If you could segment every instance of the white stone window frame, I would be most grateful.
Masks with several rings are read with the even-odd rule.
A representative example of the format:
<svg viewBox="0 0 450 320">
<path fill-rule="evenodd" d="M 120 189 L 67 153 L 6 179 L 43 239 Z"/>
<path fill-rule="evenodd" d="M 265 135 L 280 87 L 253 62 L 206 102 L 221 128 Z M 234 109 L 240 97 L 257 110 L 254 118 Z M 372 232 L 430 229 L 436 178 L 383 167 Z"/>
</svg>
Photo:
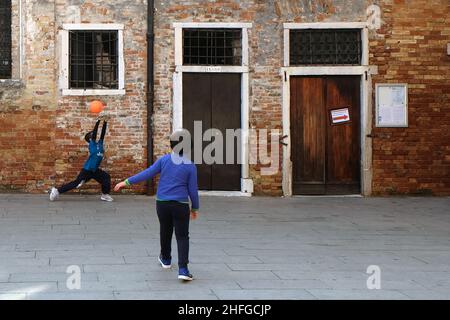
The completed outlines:
<svg viewBox="0 0 450 320">
<path fill-rule="evenodd" d="M 372 85 L 371 74 L 377 74 L 377 66 L 369 66 L 369 34 L 367 22 L 319 22 L 317 23 L 283 23 L 284 33 L 284 65 L 281 69 L 281 75 L 283 83 L 282 96 L 283 97 L 282 108 L 283 135 L 288 137 L 284 140 L 287 144 L 284 148 L 283 157 L 282 181 L 283 193 L 286 196 L 292 196 L 292 166 L 291 155 L 290 116 L 290 76 L 351 75 L 357 75 L 361 77 L 361 91 L 360 95 L 361 117 L 360 137 L 361 145 L 361 195 L 370 195 L 372 183 L 372 142 L 370 136 L 372 129 Z M 362 49 L 361 66 L 290 66 L 290 29 L 361 29 L 361 37 Z"/>
<path fill-rule="evenodd" d="M 19 84 L 23 82 L 23 67 L 24 63 L 23 62 L 25 57 L 24 52 L 23 37 L 24 39 L 24 22 L 25 20 L 23 10 L 23 0 L 17 0 L 19 10 L 18 15 L 19 31 L 18 38 L 18 61 L 12 61 L 13 64 L 16 63 L 18 64 L 18 74 L 14 74 L 14 70 L 12 70 L 11 78 L 7 79 L 0 79 L 0 84 L 9 84 L 14 83 Z M 14 21 L 11 22 L 14 24 Z"/>
<path fill-rule="evenodd" d="M 249 90 L 250 86 L 249 77 L 249 46 L 248 29 L 252 28 L 252 23 L 236 22 L 223 23 L 203 22 L 198 23 L 194 22 L 174 22 L 172 26 L 175 32 L 175 71 L 173 75 L 173 129 L 177 129 L 182 128 L 183 110 L 182 100 L 183 92 L 183 72 L 196 73 L 241 73 L 241 128 L 242 132 L 241 151 L 241 192 L 233 192 L 207 191 L 206 194 L 214 194 L 240 196 L 250 196 L 253 192 L 253 181 L 250 176 L 249 163 Z M 239 66 L 228 66 L 224 65 L 210 66 L 197 66 L 183 65 L 183 29 L 189 28 L 219 28 L 241 29 L 242 39 L 242 64 Z"/>
<path fill-rule="evenodd" d="M 123 36 L 124 24 L 94 24 L 84 23 L 82 24 L 63 24 L 63 28 L 61 32 L 61 57 L 60 80 L 60 87 L 63 96 L 96 96 L 119 95 L 125 95 L 124 47 Z M 71 89 L 69 86 L 69 32 L 75 30 L 99 30 L 118 31 L 118 89 Z"/>
</svg>

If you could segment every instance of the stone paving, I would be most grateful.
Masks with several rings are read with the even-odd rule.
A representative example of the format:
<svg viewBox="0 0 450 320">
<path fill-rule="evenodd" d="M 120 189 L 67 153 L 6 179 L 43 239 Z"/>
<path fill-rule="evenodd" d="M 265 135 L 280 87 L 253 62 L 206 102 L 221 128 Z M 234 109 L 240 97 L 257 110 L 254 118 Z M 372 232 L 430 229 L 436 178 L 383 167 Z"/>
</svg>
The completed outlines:
<svg viewBox="0 0 450 320">
<path fill-rule="evenodd" d="M 175 266 L 170 271 L 162 270 L 157 262 L 159 250 L 159 228 L 155 209 L 154 198 L 142 196 L 117 196 L 114 203 L 101 202 L 98 196 L 65 195 L 53 203 L 44 195 L 2 194 L 0 200 L 0 299 L 317 299 L 450 299 L 450 198 L 427 198 L 297 197 L 288 198 L 238 197 L 224 197 L 202 196 L 200 218 L 191 224 L 190 269 L 196 280 L 184 284 L 177 279 L 176 244 L 173 240 Z M 66 284 L 70 275 L 66 269 L 74 264 L 81 270 L 81 289 L 70 290 Z M 367 280 L 372 275 L 365 272 L 370 264 L 380 267 L 380 289 L 367 289 Z"/>
</svg>

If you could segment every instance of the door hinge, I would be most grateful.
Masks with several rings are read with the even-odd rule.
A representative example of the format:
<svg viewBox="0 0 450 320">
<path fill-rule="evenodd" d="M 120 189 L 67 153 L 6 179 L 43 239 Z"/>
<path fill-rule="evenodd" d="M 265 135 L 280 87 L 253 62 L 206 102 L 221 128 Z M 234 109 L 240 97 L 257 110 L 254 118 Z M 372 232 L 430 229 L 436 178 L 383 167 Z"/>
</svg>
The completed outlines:
<svg viewBox="0 0 450 320">
<path fill-rule="evenodd" d="M 288 72 L 284 71 L 284 80 L 286 83 L 287 79 L 287 73 Z"/>
</svg>

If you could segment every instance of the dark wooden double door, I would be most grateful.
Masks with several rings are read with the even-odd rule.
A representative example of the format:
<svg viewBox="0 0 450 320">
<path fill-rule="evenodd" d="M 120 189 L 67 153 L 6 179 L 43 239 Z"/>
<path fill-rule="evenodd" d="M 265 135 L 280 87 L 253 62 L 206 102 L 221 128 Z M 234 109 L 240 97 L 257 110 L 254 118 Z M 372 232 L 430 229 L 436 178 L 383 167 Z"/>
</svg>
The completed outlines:
<svg viewBox="0 0 450 320">
<path fill-rule="evenodd" d="M 238 161 L 238 151 L 241 147 L 241 141 L 234 140 L 234 160 L 232 164 L 226 164 L 227 154 L 226 142 L 229 143 L 232 141 L 226 141 L 226 129 L 237 129 L 241 128 L 241 74 L 192 73 L 183 73 L 183 127 L 190 131 L 194 136 L 194 121 L 202 121 L 202 134 L 207 130 L 211 128 L 217 129 L 221 132 L 223 139 L 223 164 L 214 163 L 212 164 L 206 164 L 202 156 L 202 163 L 197 165 L 199 190 L 240 191 L 241 166 Z M 203 141 L 202 152 L 211 141 Z M 201 137 L 193 137 L 196 139 L 201 139 Z"/>
<path fill-rule="evenodd" d="M 360 76 L 328 76 L 326 77 L 291 77 L 290 84 L 291 153 L 293 194 L 351 194 L 360 193 Z M 334 123 L 332 110 L 345 109 L 347 108 L 350 118 L 342 122 Z"/>
</svg>

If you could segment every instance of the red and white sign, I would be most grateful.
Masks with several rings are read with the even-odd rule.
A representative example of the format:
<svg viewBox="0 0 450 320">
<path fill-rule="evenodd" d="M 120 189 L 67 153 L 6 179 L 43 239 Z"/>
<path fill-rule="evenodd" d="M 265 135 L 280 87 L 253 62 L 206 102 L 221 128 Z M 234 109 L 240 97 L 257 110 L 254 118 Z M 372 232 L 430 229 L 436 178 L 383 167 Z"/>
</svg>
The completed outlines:
<svg viewBox="0 0 450 320">
<path fill-rule="evenodd" d="M 331 115 L 332 123 L 335 124 L 351 121 L 350 120 L 349 108 L 343 108 L 341 109 L 337 109 L 331 110 Z"/>
</svg>

